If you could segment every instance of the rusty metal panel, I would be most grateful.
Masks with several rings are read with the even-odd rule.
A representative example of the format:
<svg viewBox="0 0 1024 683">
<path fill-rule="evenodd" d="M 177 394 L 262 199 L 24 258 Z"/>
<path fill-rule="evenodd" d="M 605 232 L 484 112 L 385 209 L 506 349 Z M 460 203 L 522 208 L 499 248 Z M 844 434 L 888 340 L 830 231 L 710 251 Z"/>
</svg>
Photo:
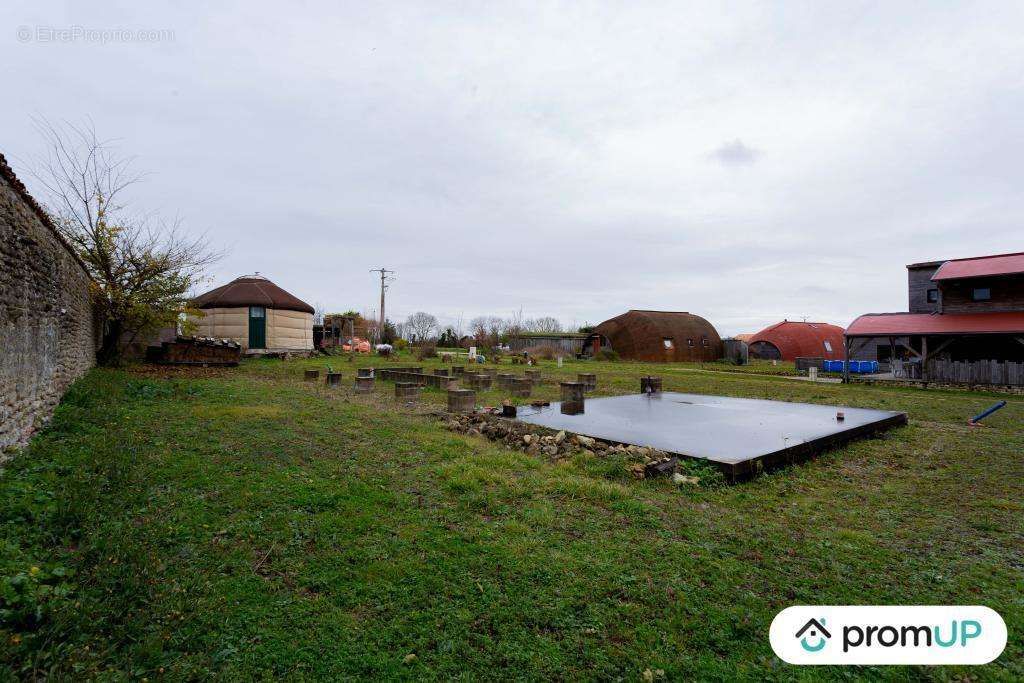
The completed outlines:
<svg viewBox="0 0 1024 683">
<path fill-rule="evenodd" d="M 748 341 L 751 355 L 763 359 L 777 359 L 792 361 L 799 357 L 821 357 L 829 359 L 842 359 L 844 351 L 843 328 L 831 324 L 791 321 L 784 320 L 757 333 Z"/>
</svg>

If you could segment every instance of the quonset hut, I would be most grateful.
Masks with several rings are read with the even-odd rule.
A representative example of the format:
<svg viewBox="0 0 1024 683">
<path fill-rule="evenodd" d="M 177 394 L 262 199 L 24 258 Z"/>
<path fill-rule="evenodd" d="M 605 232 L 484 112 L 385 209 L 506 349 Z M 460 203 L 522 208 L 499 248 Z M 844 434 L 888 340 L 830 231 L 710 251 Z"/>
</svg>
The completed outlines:
<svg viewBox="0 0 1024 683">
<path fill-rule="evenodd" d="M 597 326 L 586 342 L 584 352 L 595 356 L 600 350 L 610 348 L 625 359 L 656 362 L 711 361 L 721 358 L 723 354 L 722 342 L 717 330 L 705 319 L 692 313 L 642 310 L 631 310 Z"/>
<path fill-rule="evenodd" d="M 779 360 L 792 361 L 799 357 L 831 359 L 842 359 L 844 352 L 844 328 L 825 323 L 814 323 L 783 320 L 762 330 L 751 337 L 748 343 L 750 357 L 766 360 Z"/>
<path fill-rule="evenodd" d="M 240 277 L 227 284 L 200 295 L 193 300 L 193 306 L 202 310 L 204 315 L 195 319 L 196 335 L 234 339 L 248 352 L 308 351 L 313 349 L 313 307 L 258 274 Z"/>
</svg>

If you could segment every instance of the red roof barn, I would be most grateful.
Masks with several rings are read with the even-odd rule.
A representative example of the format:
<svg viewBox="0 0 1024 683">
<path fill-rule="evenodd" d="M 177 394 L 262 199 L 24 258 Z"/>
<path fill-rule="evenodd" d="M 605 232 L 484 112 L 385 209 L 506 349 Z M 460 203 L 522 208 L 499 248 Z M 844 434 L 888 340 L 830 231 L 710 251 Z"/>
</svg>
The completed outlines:
<svg viewBox="0 0 1024 683">
<path fill-rule="evenodd" d="M 794 360 L 798 357 L 806 357 L 832 359 L 842 359 L 844 352 L 843 328 L 825 323 L 796 322 L 785 320 L 756 333 L 749 341 L 749 352 L 751 357 L 763 359 Z"/>
</svg>

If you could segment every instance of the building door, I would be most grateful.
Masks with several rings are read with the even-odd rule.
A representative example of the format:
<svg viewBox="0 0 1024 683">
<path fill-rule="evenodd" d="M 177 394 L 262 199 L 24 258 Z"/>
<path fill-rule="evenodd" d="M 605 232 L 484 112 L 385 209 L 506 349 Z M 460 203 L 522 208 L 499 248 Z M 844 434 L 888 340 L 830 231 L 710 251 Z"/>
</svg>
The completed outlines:
<svg viewBox="0 0 1024 683">
<path fill-rule="evenodd" d="M 256 306 L 249 307 L 249 340 L 248 347 L 251 349 L 261 349 L 266 348 L 266 312 L 264 307 Z"/>
</svg>

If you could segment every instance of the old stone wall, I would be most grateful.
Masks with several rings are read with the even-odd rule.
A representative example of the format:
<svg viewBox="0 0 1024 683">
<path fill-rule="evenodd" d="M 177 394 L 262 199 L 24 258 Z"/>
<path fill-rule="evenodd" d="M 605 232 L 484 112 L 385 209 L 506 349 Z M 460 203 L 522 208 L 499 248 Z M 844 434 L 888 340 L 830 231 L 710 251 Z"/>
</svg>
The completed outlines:
<svg viewBox="0 0 1024 683">
<path fill-rule="evenodd" d="M 48 419 L 67 388 L 95 364 L 97 327 L 89 295 L 90 280 L 83 266 L 57 234 L 45 215 L 0 155 L 0 461 L 16 447 L 25 445 L 33 432 Z"/>
</svg>

